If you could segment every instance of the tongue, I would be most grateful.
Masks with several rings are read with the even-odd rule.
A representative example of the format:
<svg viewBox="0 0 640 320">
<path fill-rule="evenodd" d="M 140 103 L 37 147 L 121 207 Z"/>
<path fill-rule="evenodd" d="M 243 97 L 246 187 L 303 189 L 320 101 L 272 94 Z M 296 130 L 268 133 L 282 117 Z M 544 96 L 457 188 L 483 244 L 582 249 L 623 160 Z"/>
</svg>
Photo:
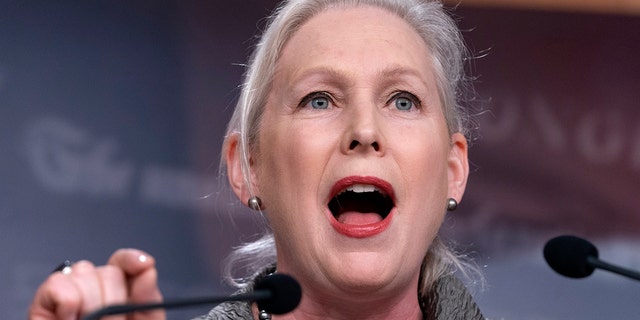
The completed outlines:
<svg viewBox="0 0 640 320">
<path fill-rule="evenodd" d="M 354 211 L 348 211 L 340 214 L 337 220 L 341 223 L 351 225 L 366 225 L 376 223 L 381 221 L 382 219 L 380 215 L 376 213 L 365 213 Z"/>
</svg>

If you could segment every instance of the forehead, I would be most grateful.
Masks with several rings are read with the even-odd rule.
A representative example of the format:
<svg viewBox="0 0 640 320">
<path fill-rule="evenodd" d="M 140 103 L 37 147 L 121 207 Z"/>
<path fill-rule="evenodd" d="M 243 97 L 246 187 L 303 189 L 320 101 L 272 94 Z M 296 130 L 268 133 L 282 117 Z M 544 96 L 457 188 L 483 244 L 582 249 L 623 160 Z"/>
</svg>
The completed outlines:
<svg viewBox="0 0 640 320">
<path fill-rule="evenodd" d="M 331 8 L 318 13 L 303 24 L 291 37 L 285 45 L 278 60 L 277 71 L 298 74 L 314 68 L 331 69 L 339 71 L 357 72 L 376 69 L 388 69 L 391 64 L 397 69 L 414 70 L 427 76 L 431 69 L 431 56 L 427 45 L 413 27 L 400 17 L 384 9 L 370 6 L 345 8 Z"/>
</svg>

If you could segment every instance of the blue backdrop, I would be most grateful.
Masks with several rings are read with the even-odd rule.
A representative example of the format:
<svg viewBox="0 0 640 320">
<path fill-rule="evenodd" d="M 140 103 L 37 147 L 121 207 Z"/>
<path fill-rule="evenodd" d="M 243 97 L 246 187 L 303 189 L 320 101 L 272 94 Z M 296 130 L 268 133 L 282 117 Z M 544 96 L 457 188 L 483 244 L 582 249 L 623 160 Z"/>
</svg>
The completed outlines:
<svg viewBox="0 0 640 320">
<path fill-rule="evenodd" d="M 218 174 L 218 157 L 225 126 L 237 95 L 243 67 L 263 18 L 275 5 L 275 1 L 87 1 L 1 0 L 0 5 L 0 235 L 0 311 L 3 319 L 22 319 L 38 285 L 63 259 L 89 259 L 101 265 L 117 247 L 138 247 L 156 256 L 165 297 L 184 297 L 231 291 L 221 280 L 220 267 L 233 245 L 255 238 L 260 229 L 260 219 L 237 203 Z M 556 276 L 542 261 L 541 247 L 548 238 L 564 232 L 593 238 L 605 259 L 640 269 L 639 237 L 640 219 L 640 108 L 640 18 L 636 16 L 581 14 L 470 8 L 456 10 L 469 45 L 478 57 L 471 66 L 482 108 L 477 117 L 481 135 L 472 148 L 473 169 L 467 194 L 458 211 L 448 217 L 445 232 L 474 254 L 486 275 L 489 287 L 476 295 L 486 315 L 494 319 L 635 319 L 639 313 L 637 284 L 599 272 L 587 280 L 577 281 Z M 172 313 L 171 318 L 188 318 L 204 312 L 205 308 Z"/>
</svg>

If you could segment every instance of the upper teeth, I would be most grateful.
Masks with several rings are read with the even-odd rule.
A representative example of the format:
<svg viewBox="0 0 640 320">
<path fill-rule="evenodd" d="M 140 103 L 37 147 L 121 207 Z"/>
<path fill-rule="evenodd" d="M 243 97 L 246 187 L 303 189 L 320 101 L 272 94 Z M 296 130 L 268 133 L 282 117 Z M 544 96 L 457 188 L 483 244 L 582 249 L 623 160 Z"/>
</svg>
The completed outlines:
<svg viewBox="0 0 640 320">
<path fill-rule="evenodd" d="M 342 191 L 339 193 L 343 193 L 347 191 L 351 191 L 356 193 L 373 192 L 377 192 L 375 191 L 382 193 L 378 188 L 372 185 L 359 184 L 355 184 L 346 188 Z"/>
</svg>

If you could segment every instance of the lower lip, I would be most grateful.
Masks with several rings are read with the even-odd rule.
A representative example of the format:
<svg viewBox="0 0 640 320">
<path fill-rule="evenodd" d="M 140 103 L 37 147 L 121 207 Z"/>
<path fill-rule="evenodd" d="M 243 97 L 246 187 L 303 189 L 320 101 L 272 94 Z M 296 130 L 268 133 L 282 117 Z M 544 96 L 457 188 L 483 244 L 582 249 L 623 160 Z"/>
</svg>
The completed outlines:
<svg viewBox="0 0 640 320">
<path fill-rule="evenodd" d="M 378 222 L 369 224 L 361 225 L 356 225 L 346 224 L 339 222 L 329 211 L 330 220 L 332 227 L 339 233 L 348 237 L 355 238 L 366 238 L 374 236 L 379 234 L 383 232 L 387 229 L 391 222 L 393 214 L 396 209 L 392 209 L 392 210 L 386 218 Z"/>
</svg>

